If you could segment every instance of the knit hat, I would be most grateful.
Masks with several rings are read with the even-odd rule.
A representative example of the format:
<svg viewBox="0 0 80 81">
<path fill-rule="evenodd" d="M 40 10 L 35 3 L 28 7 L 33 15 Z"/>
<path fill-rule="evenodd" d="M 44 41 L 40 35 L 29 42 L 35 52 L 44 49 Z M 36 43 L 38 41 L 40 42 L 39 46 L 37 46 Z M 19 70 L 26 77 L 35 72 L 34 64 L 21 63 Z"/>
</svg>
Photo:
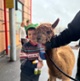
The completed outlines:
<svg viewBox="0 0 80 81">
<path fill-rule="evenodd" d="M 37 24 L 29 24 L 26 28 L 26 33 L 28 29 L 31 28 L 35 28 L 39 25 Z"/>
</svg>

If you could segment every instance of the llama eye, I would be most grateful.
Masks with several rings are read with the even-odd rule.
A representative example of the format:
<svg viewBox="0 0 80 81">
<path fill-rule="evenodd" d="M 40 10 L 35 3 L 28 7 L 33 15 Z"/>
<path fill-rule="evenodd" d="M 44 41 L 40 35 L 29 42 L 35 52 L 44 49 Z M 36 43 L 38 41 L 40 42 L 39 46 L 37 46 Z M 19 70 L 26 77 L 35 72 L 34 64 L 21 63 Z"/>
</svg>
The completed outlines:
<svg viewBox="0 0 80 81">
<path fill-rule="evenodd" d="M 50 34 L 51 32 L 52 31 L 47 31 L 47 34 Z"/>
</svg>

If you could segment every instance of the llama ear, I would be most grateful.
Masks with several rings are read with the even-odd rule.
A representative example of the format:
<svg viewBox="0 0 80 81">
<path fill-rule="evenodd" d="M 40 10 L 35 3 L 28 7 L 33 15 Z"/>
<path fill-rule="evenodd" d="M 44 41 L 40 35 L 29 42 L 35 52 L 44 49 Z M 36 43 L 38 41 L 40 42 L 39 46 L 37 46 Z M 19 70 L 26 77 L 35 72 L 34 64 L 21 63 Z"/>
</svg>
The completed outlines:
<svg viewBox="0 0 80 81">
<path fill-rule="evenodd" d="M 59 18 L 52 24 L 52 28 L 55 28 L 59 22 Z"/>
</svg>

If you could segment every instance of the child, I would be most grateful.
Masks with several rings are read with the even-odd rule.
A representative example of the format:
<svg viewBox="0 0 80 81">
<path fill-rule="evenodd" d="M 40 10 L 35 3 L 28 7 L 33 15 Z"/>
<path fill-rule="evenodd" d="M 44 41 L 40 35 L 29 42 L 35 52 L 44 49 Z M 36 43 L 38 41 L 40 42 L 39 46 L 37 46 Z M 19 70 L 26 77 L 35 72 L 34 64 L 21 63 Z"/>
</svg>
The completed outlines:
<svg viewBox="0 0 80 81">
<path fill-rule="evenodd" d="M 31 27 L 29 29 L 28 27 L 27 33 L 29 40 L 30 38 L 29 42 L 25 43 L 22 48 L 20 56 L 21 64 L 21 77 L 20 81 L 38 81 L 39 79 L 40 74 L 40 70 L 38 69 L 41 69 L 43 65 L 43 63 L 39 56 L 39 50 L 38 43 L 36 41 L 36 35 L 35 28 Z"/>
</svg>

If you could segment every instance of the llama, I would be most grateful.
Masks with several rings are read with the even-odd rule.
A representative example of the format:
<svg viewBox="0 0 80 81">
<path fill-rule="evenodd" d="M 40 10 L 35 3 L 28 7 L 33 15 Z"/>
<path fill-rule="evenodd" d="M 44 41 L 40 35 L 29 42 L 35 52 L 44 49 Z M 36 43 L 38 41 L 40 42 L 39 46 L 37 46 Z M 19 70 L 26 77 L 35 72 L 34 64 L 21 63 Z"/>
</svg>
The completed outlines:
<svg viewBox="0 0 80 81">
<path fill-rule="evenodd" d="M 73 52 L 71 48 L 67 45 L 64 46 L 63 46 L 56 48 L 50 49 L 52 50 L 48 50 L 47 49 L 46 54 L 48 54 L 59 68 L 63 71 L 70 76 L 72 75 L 72 71 L 74 66 L 75 61 L 75 57 Z M 37 41 L 40 43 L 44 44 L 48 41 L 50 41 L 51 37 L 54 36 L 54 30 L 57 25 L 59 21 L 59 19 L 57 19 L 54 24 L 46 23 L 41 24 L 37 27 L 36 31 L 37 29 L 36 34 L 37 32 Z M 56 81 L 56 78 L 62 79 L 62 81 L 70 81 L 70 79 L 68 78 L 56 69 L 54 66 L 50 61 L 47 55 L 46 56 L 46 61 L 48 66 L 49 72 L 49 77 L 48 81 Z"/>
</svg>

